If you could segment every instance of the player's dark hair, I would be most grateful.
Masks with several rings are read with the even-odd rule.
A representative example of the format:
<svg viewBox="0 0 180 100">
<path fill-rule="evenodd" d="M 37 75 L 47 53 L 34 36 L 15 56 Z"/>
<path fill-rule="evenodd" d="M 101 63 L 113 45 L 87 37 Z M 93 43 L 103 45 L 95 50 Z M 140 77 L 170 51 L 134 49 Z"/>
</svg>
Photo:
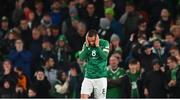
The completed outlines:
<svg viewBox="0 0 180 100">
<path fill-rule="evenodd" d="M 172 56 L 168 57 L 168 59 L 172 61 L 177 63 L 178 61 L 176 57 Z"/>
<path fill-rule="evenodd" d="M 138 25 L 140 25 L 144 23 L 148 23 L 147 22 L 144 18 L 142 20 L 141 18 L 138 22 Z"/>
<path fill-rule="evenodd" d="M 98 33 L 96 30 L 92 29 L 88 31 L 88 37 L 92 37 L 97 35 Z"/>
<path fill-rule="evenodd" d="M 20 66 L 18 66 L 15 68 L 19 71 L 23 72 L 23 68 Z"/>
<path fill-rule="evenodd" d="M 165 34 L 165 36 L 170 36 L 175 37 L 174 34 L 170 33 L 169 34 Z"/>
<path fill-rule="evenodd" d="M 170 50 L 178 50 L 179 51 L 178 47 L 176 45 L 172 45 L 174 46 L 171 46 Z"/>
<path fill-rule="evenodd" d="M 130 59 L 129 62 L 129 64 L 136 65 L 134 64 L 138 64 L 138 60 L 137 60 L 133 58 L 134 59 Z"/>
<path fill-rule="evenodd" d="M 31 85 L 33 86 L 30 86 L 28 90 L 32 90 L 33 92 L 37 93 L 37 91 L 35 87 L 36 86 Z"/>
</svg>

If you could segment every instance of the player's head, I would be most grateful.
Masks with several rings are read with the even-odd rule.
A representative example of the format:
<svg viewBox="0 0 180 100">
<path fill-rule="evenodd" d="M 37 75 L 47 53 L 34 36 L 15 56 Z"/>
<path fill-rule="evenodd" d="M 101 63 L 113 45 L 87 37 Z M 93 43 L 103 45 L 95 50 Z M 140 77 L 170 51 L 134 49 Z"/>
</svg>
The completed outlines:
<svg viewBox="0 0 180 100">
<path fill-rule="evenodd" d="M 159 60 L 158 59 L 154 59 L 152 62 L 154 72 L 155 71 L 159 71 L 161 66 L 161 64 Z"/>
<path fill-rule="evenodd" d="M 128 65 L 130 72 L 135 73 L 137 72 L 137 69 L 139 65 L 138 61 L 136 59 L 132 59 L 129 61 L 129 65 Z"/>
<path fill-rule="evenodd" d="M 109 60 L 110 67 L 113 69 L 116 69 L 118 67 L 119 61 L 119 60 L 116 56 L 112 55 L 111 56 Z"/>
<path fill-rule="evenodd" d="M 96 37 L 98 34 L 98 32 L 97 31 L 92 29 L 93 30 L 89 30 L 87 34 L 87 39 L 90 45 L 94 46 L 95 45 Z"/>
<path fill-rule="evenodd" d="M 168 64 L 169 69 L 172 69 L 176 67 L 178 62 L 177 58 L 173 56 L 169 56 L 171 57 L 168 57 L 167 62 L 167 66 Z"/>
</svg>

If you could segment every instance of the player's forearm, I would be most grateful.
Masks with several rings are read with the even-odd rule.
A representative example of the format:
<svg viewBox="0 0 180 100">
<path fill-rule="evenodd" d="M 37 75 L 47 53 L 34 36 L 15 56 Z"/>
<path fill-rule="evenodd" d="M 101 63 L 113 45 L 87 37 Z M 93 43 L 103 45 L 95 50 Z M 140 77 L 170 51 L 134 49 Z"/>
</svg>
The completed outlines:
<svg viewBox="0 0 180 100">
<path fill-rule="evenodd" d="M 103 51 L 99 46 L 98 49 L 98 54 L 99 54 L 101 58 L 106 59 L 107 59 L 108 55 L 108 49 L 107 51 Z M 106 49 L 105 48 L 105 50 L 106 50 Z"/>
<path fill-rule="evenodd" d="M 88 47 L 85 46 L 81 52 L 79 56 L 80 58 L 80 60 L 85 60 L 87 57 L 88 51 Z"/>
</svg>

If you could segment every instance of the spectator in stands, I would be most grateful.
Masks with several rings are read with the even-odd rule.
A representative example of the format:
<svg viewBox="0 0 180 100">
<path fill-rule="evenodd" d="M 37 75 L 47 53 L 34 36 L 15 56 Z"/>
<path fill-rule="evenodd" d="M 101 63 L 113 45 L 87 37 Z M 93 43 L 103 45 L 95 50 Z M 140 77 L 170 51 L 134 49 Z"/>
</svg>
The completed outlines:
<svg viewBox="0 0 180 100">
<path fill-rule="evenodd" d="M 23 86 L 17 85 L 15 89 L 16 94 L 17 98 L 26 98 L 27 96 L 26 90 L 23 89 L 25 88 L 21 87 Z"/>
<path fill-rule="evenodd" d="M 3 98 L 15 98 L 16 96 L 15 92 L 15 88 L 13 86 L 12 88 L 12 83 L 8 80 L 4 80 L 3 83 L 3 85 L 0 89 L 0 97 Z"/>
<path fill-rule="evenodd" d="M 85 36 L 87 31 L 86 26 L 83 22 L 78 22 L 80 23 L 76 24 L 76 30 L 74 31 L 72 31 L 66 35 L 68 40 L 69 45 L 72 49 L 73 53 L 72 52 L 73 56 L 77 51 L 81 50 L 82 47 L 85 40 Z"/>
<path fill-rule="evenodd" d="M 146 44 L 146 45 L 142 47 L 142 54 L 140 54 L 139 59 L 140 59 L 141 65 L 145 72 L 148 72 L 152 70 L 153 69 L 152 64 L 153 59 L 157 58 L 156 57 L 155 54 L 152 53 L 152 46 L 150 44 Z"/>
<path fill-rule="evenodd" d="M 50 14 L 52 21 L 52 25 L 56 25 L 61 26 L 62 21 L 63 17 L 62 13 L 63 15 L 63 12 L 61 10 L 62 3 L 61 2 L 63 1 L 59 1 L 55 0 L 52 4 L 51 6 L 51 10 Z"/>
<path fill-rule="evenodd" d="M 24 49 L 24 44 L 22 40 L 21 39 L 17 39 L 15 42 L 15 50 L 13 49 L 10 51 L 9 56 L 10 60 L 11 60 L 14 67 L 21 66 L 22 66 L 22 68 L 25 74 L 30 78 L 31 74 L 30 65 L 31 67 L 31 56 L 32 56 L 30 52 L 25 50 Z"/>
<path fill-rule="evenodd" d="M 50 57 L 50 56 L 55 58 L 55 55 L 53 53 L 53 45 L 50 39 L 50 37 L 44 37 L 44 38 L 41 45 L 42 49 L 41 54 L 40 52 L 41 64 L 42 64 L 46 58 Z"/>
<path fill-rule="evenodd" d="M 45 76 L 46 76 L 48 81 L 49 81 L 52 86 L 54 83 L 57 79 L 56 80 L 57 76 L 57 70 L 55 68 L 55 59 L 52 57 L 50 56 L 46 58 L 42 67 L 44 70 Z"/>
<path fill-rule="evenodd" d="M 80 98 L 81 85 L 83 80 L 83 73 L 78 66 L 74 65 L 72 65 L 71 67 L 70 65 L 69 76 L 69 98 Z"/>
<path fill-rule="evenodd" d="M 73 67 L 74 68 L 75 67 L 77 71 L 77 72 L 81 78 L 84 78 L 84 74 L 85 68 L 84 70 L 86 63 L 86 61 L 82 60 L 80 60 L 79 55 L 80 55 L 80 51 L 76 52 L 75 56 L 76 60 L 72 62 L 71 62 L 69 66 L 71 67 L 69 68 Z M 81 79 L 80 81 L 82 81 Z"/>
<path fill-rule="evenodd" d="M 167 62 L 167 64 L 169 68 L 169 74 L 168 72 L 169 77 L 167 85 L 168 86 L 169 96 L 172 98 L 179 98 L 180 96 L 179 92 L 180 94 L 180 86 L 179 88 L 180 84 L 179 85 L 180 81 L 180 68 L 178 64 L 178 60 L 173 56 L 169 56 L 171 57 L 168 57 Z"/>
<path fill-rule="evenodd" d="M 96 31 L 99 27 L 99 18 L 95 13 L 96 8 L 95 7 L 93 3 L 88 3 L 86 7 L 86 15 L 83 16 L 85 17 L 84 20 L 86 23 L 87 27 L 87 31 L 91 29 L 96 29 Z"/>
<path fill-rule="evenodd" d="M 57 74 L 57 80 L 56 81 L 52 86 L 50 93 L 51 96 L 55 98 L 67 98 L 68 94 L 69 81 L 69 77 L 67 75 L 64 71 L 59 71 Z"/>
<path fill-rule="evenodd" d="M 37 92 L 35 88 L 31 87 L 28 89 L 28 98 L 37 98 Z"/>
<path fill-rule="evenodd" d="M 22 7 L 24 0 L 17 0 L 15 3 L 15 8 L 12 15 L 12 20 L 14 25 L 19 25 L 20 21 L 23 17 L 23 8 Z"/>
<path fill-rule="evenodd" d="M 38 66 L 40 66 L 41 62 L 40 56 L 42 49 L 41 45 L 42 43 L 42 39 L 41 32 L 39 28 L 40 27 L 36 27 L 32 29 L 32 41 L 30 45 L 30 51 L 32 54 L 32 64 L 31 68 L 32 72 L 32 75 L 34 75 L 35 71 Z"/>
<path fill-rule="evenodd" d="M 106 8 L 105 11 L 105 17 L 109 20 L 111 24 L 110 23 L 110 28 L 112 31 L 114 33 L 118 35 L 122 41 L 123 43 L 125 39 L 125 33 L 124 35 L 123 27 L 119 22 L 115 20 L 113 16 L 114 16 L 114 13 L 113 8 Z"/>
<path fill-rule="evenodd" d="M 178 64 L 180 64 L 180 51 L 176 46 L 172 46 L 169 51 L 170 55 L 176 57 L 177 61 L 178 59 Z"/>
<path fill-rule="evenodd" d="M 120 67 L 126 70 L 128 69 L 127 66 L 127 65 L 124 60 L 123 57 L 124 59 L 123 54 L 121 51 L 114 51 L 112 55 L 116 57 L 117 58 L 119 62 L 119 66 L 122 66 Z"/>
<path fill-rule="evenodd" d="M 138 61 L 134 59 L 132 59 L 130 60 L 128 65 L 129 69 L 126 73 L 127 75 L 124 76 L 123 81 L 123 97 L 130 98 L 139 98 L 140 96 L 140 92 L 143 92 L 141 91 L 140 90 L 141 86 L 140 85 L 140 76 L 138 72 L 137 68 L 139 65 L 138 66 Z"/>
<path fill-rule="evenodd" d="M 172 19 L 171 21 L 170 15 L 168 9 L 164 8 L 165 9 L 162 9 L 160 14 L 161 18 L 160 19 L 160 23 L 163 29 L 164 29 L 162 33 L 163 33 L 162 36 L 164 39 L 165 35 L 165 34 L 169 33 L 170 26 L 172 23 Z"/>
<path fill-rule="evenodd" d="M 48 81 L 46 77 L 43 69 L 41 68 L 37 69 L 37 70 L 35 74 L 35 78 L 37 78 L 33 81 L 33 85 L 37 92 L 37 96 L 35 97 L 40 98 L 45 98 L 50 97 L 49 92 L 51 88 L 50 82 Z"/>
<path fill-rule="evenodd" d="M 175 38 L 173 34 L 166 34 L 165 37 L 165 45 L 168 50 L 173 46 L 177 45 L 177 41 L 176 43 Z"/>
<path fill-rule="evenodd" d="M 113 34 L 111 29 L 110 28 L 110 24 L 111 24 L 109 20 L 106 18 L 101 18 L 99 24 L 99 30 L 98 31 L 100 38 L 106 39 L 106 40 L 110 41 L 110 38 L 112 34 Z"/>
<path fill-rule="evenodd" d="M 0 45 L 1 43 L 2 49 L 0 51 L 1 51 L 3 55 L 2 54 L 3 59 L 6 59 L 10 51 L 10 50 L 14 49 L 15 45 L 14 46 L 15 40 L 19 38 L 19 34 L 18 33 L 15 29 L 14 27 L 13 29 L 12 29 L 8 32 L 4 38 L 5 39 L 0 40 L 1 41 Z"/>
<path fill-rule="evenodd" d="M 121 98 L 123 94 L 122 91 L 123 93 L 122 84 L 122 76 L 123 78 L 125 74 L 125 70 L 119 66 L 118 67 L 119 63 L 118 58 L 116 56 L 112 55 L 109 60 L 108 73 L 107 71 L 108 75 L 107 77 L 108 79 L 108 83 L 107 94 L 107 98 Z"/>
<path fill-rule="evenodd" d="M 39 25 L 44 14 L 44 5 L 42 0 L 36 0 L 34 4 L 35 10 L 35 20 Z"/>
<path fill-rule="evenodd" d="M 140 21 L 140 16 L 139 15 L 136 11 L 135 9 L 135 5 L 134 4 L 129 2 L 130 3 L 127 3 L 125 8 L 125 12 L 121 17 L 119 20 L 120 23 L 123 24 L 123 25 L 125 29 L 125 33 L 127 37 L 127 39 L 130 37 L 131 33 L 135 31 L 138 27 L 137 27 L 139 19 Z"/>
<path fill-rule="evenodd" d="M 170 32 L 175 36 L 175 40 L 178 44 L 177 45 L 179 49 L 180 47 L 180 25 L 175 25 L 170 28 Z"/>
<path fill-rule="evenodd" d="M 50 27 L 52 28 L 50 28 L 51 34 L 51 39 L 53 44 L 55 44 L 58 39 L 58 36 L 62 34 L 61 33 L 59 27 L 60 26 L 54 26 L 56 25 Z"/>
<path fill-rule="evenodd" d="M 27 20 L 23 19 L 21 19 L 20 22 L 20 28 L 21 34 L 20 32 L 21 39 L 22 39 L 24 43 L 24 47 L 25 49 L 29 49 L 30 44 L 32 40 L 32 33 L 28 26 L 28 24 Z"/>
<path fill-rule="evenodd" d="M 82 19 L 83 19 L 84 16 L 86 11 L 86 7 L 87 1 L 85 0 L 79 0 L 75 1 L 76 3 L 76 7 L 78 11 L 79 18 Z"/>
<path fill-rule="evenodd" d="M 65 70 L 63 71 L 68 72 L 69 68 L 67 68 L 67 65 L 70 63 L 71 59 L 71 54 L 70 56 L 71 52 L 71 49 L 68 44 L 68 42 L 66 36 L 62 34 L 62 35 L 59 36 L 55 46 L 54 49 L 54 51 L 53 51 L 55 54 L 57 58 L 58 66 L 57 65 L 58 69 Z"/>
<path fill-rule="evenodd" d="M 64 34 L 68 34 L 66 35 L 70 34 L 71 31 L 75 31 L 75 30 L 77 26 L 77 24 L 80 18 L 79 19 L 78 11 L 76 7 L 76 2 L 72 0 L 73 1 L 69 1 L 68 6 L 68 17 L 64 20 L 62 24 L 62 28 L 60 29 L 62 29 L 62 33 Z"/>
<path fill-rule="evenodd" d="M 110 45 L 110 53 L 114 53 L 112 52 L 117 51 L 123 52 L 121 47 L 120 44 L 121 46 L 121 41 L 118 35 L 114 34 L 111 36 Z"/>
<path fill-rule="evenodd" d="M 4 15 L 1 19 L 1 23 L 0 34 L 0 39 L 3 39 L 5 35 L 6 35 L 9 30 L 9 25 L 8 18 L 5 16 Z"/>
<path fill-rule="evenodd" d="M 125 59 L 133 58 L 133 57 L 139 60 L 142 58 L 138 57 L 142 54 L 142 47 L 148 43 L 146 34 L 140 34 L 136 37 L 138 37 L 136 41 L 135 38 L 135 34 L 132 34 L 130 38 L 130 39 L 126 45 L 125 50 L 124 49 L 126 56 L 128 54 L 127 58 Z"/>
<path fill-rule="evenodd" d="M 32 12 L 30 8 L 26 3 L 25 1 L 23 4 L 23 18 L 28 21 L 29 21 L 29 14 Z"/>
<path fill-rule="evenodd" d="M 15 71 L 18 75 L 18 82 L 16 86 L 18 86 L 18 87 L 23 89 L 20 90 L 22 90 L 27 91 L 27 89 L 29 86 L 30 82 L 29 78 L 25 75 L 21 66 L 19 66 L 15 68 Z M 22 92 L 23 91 L 21 91 L 21 92 Z"/>
<path fill-rule="evenodd" d="M 149 37 L 149 41 L 151 41 L 157 39 L 162 39 L 163 37 L 162 38 L 164 28 L 162 26 L 160 22 L 161 21 L 158 21 L 155 26 L 155 30 L 153 30 L 150 38 Z"/>
<path fill-rule="evenodd" d="M 2 65 L 3 68 L 0 75 L 0 86 L 3 87 L 3 84 L 4 80 L 9 80 L 7 81 L 11 82 L 11 87 L 15 88 L 15 87 L 18 82 L 18 77 L 17 73 L 14 72 L 13 66 L 10 60 L 7 60 L 3 61 L 3 67 Z"/>
<path fill-rule="evenodd" d="M 46 28 L 50 28 L 52 24 L 52 20 L 50 14 L 49 13 L 45 13 L 42 18 L 41 21 L 41 25 Z"/>
<path fill-rule="evenodd" d="M 138 27 L 136 35 L 142 34 L 146 34 L 148 38 L 150 35 L 147 30 L 148 26 L 146 25 L 148 24 L 145 19 L 140 19 L 138 22 Z"/>
<path fill-rule="evenodd" d="M 28 26 L 31 31 L 34 27 L 38 25 L 38 22 L 35 20 L 36 16 L 35 18 L 35 13 L 32 11 L 31 11 L 28 16 Z"/>
<path fill-rule="evenodd" d="M 144 83 L 144 95 L 149 98 L 165 98 L 166 96 L 166 92 L 165 88 L 166 78 L 165 73 L 161 71 L 160 66 L 161 68 L 161 65 L 158 59 L 154 59 L 152 62 L 152 67 L 153 67 L 152 71 L 148 72 L 146 75 Z"/>
<path fill-rule="evenodd" d="M 150 19 L 149 26 L 150 24 L 149 28 L 152 29 L 152 27 L 154 27 L 157 22 L 160 18 L 161 13 L 160 15 L 162 9 L 165 8 L 169 7 L 168 6 L 168 3 L 167 2 L 169 1 L 165 0 L 161 1 L 163 0 L 147 0 L 149 1 L 145 2 L 145 4 L 147 7 L 147 11 L 150 15 L 148 16 L 150 16 L 149 21 Z"/>
<path fill-rule="evenodd" d="M 168 52 L 166 50 L 168 49 L 164 47 L 161 40 L 157 39 L 153 41 L 152 44 L 153 45 L 152 50 L 153 54 L 155 54 L 155 55 L 159 60 L 162 65 L 165 64 L 162 62 L 165 62 L 167 58 L 167 54 L 164 52 Z"/>
</svg>

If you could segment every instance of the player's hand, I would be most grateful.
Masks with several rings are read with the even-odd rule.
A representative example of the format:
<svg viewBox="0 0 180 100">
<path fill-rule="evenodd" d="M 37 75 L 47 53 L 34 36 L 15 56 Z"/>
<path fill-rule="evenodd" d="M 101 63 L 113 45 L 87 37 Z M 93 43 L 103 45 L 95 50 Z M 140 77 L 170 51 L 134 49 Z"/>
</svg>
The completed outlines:
<svg viewBox="0 0 180 100">
<path fill-rule="evenodd" d="M 96 35 L 95 46 L 98 47 L 99 47 L 99 37 L 100 36 Z"/>
<path fill-rule="evenodd" d="M 132 33 L 130 37 L 130 41 L 133 41 L 134 39 L 135 33 Z"/>
<path fill-rule="evenodd" d="M 145 88 L 144 90 L 144 94 L 147 98 L 148 97 L 149 93 L 147 88 Z"/>
<path fill-rule="evenodd" d="M 71 79 L 70 76 L 68 76 L 66 80 L 68 83 Z"/>
<path fill-rule="evenodd" d="M 159 69 L 163 72 L 165 72 L 165 68 L 163 67 L 162 67 Z"/>
<path fill-rule="evenodd" d="M 176 80 L 171 80 L 168 84 L 169 87 L 175 86 L 176 84 Z"/>
<path fill-rule="evenodd" d="M 87 48 L 89 45 L 88 38 L 88 34 L 86 34 L 86 44 Z"/>
</svg>

